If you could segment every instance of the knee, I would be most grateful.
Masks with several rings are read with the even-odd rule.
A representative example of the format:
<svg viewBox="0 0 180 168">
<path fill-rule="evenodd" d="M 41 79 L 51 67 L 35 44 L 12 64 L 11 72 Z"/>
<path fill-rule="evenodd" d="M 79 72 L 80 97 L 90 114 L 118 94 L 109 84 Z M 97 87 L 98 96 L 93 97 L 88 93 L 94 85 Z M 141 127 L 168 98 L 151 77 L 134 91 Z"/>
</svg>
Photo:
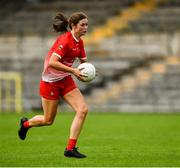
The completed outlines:
<svg viewBox="0 0 180 168">
<path fill-rule="evenodd" d="M 77 112 L 78 116 L 81 118 L 85 118 L 88 112 L 88 109 L 87 105 L 84 105 L 80 108 L 79 109 Z"/>
</svg>

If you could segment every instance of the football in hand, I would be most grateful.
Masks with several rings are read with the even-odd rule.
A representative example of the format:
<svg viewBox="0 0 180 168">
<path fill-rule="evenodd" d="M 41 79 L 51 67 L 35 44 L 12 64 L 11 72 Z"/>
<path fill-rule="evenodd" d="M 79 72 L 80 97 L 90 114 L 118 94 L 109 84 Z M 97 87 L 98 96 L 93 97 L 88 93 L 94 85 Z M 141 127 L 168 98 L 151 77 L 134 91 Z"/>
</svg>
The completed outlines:
<svg viewBox="0 0 180 168">
<path fill-rule="evenodd" d="M 83 63 L 79 65 L 78 68 L 80 70 L 82 75 L 84 75 L 83 80 L 85 82 L 89 82 L 93 80 L 95 78 L 96 74 L 96 70 L 93 64 L 89 63 Z"/>
</svg>

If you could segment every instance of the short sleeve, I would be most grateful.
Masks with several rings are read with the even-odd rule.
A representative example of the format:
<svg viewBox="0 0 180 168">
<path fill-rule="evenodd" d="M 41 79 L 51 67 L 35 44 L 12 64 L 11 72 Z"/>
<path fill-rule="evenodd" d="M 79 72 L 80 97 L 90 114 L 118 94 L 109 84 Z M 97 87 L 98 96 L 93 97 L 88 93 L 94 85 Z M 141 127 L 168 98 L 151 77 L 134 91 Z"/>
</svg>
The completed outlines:
<svg viewBox="0 0 180 168">
<path fill-rule="evenodd" d="M 65 55 L 68 49 L 68 43 L 66 39 L 58 39 L 56 45 L 55 44 L 53 53 L 54 54 L 60 57 L 61 58 Z"/>
<path fill-rule="evenodd" d="M 86 53 L 84 47 L 83 41 L 81 39 L 80 44 L 80 52 L 79 59 L 82 60 L 86 60 L 87 58 Z"/>
</svg>

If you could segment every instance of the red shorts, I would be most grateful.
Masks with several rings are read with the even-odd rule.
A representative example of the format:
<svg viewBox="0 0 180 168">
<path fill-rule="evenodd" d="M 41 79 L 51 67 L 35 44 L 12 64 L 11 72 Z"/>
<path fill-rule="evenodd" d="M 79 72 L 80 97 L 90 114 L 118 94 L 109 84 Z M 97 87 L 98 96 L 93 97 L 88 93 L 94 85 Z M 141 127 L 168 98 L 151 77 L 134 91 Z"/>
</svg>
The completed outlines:
<svg viewBox="0 0 180 168">
<path fill-rule="evenodd" d="M 66 77 L 61 80 L 54 82 L 46 82 L 41 80 L 40 83 L 40 96 L 42 96 L 44 98 L 51 100 L 57 100 L 61 97 L 62 97 L 69 92 L 76 88 L 77 88 L 77 86 L 72 77 L 70 75 Z"/>
</svg>

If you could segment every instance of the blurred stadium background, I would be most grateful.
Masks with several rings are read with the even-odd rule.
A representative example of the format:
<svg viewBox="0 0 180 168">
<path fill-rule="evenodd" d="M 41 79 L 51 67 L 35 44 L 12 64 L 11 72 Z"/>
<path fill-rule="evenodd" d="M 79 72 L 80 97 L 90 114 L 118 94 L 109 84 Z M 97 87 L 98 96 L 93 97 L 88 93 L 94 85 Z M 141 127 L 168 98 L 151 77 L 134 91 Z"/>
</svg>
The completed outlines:
<svg viewBox="0 0 180 168">
<path fill-rule="evenodd" d="M 0 112 L 14 111 L 18 112 L 27 111 L 32 111 L 41 109 L 41 101 L 39 95 L 39 82 L 43 67 L 43 61 L 50 47 L 55 39 L 56 34 L 52 30 L 52 19 L 55 14 L 60 11 L 69 16 L 72 12 L 81 11 L 85 12 L 89 17 L 89 34 L 84 38 L 88 59 L 98 68 L 98 76 L 91 84 L 84 84 L 77 81 L 81 90 L 85 96 L 91 110 L 92 111 L 137 112 L 180 112 L 180 10 L 180 0 L 174 0 L 93 0 L 89 1 L 81 0 L 77 1 L 71 0 L 12 0 L 14 1 L 0 0 L 1 7 L 0 14 L 1 19 L 0 30 Z M 64 102 L 60 101 L 61 110 L 69 109 Z"/>
</svg>

